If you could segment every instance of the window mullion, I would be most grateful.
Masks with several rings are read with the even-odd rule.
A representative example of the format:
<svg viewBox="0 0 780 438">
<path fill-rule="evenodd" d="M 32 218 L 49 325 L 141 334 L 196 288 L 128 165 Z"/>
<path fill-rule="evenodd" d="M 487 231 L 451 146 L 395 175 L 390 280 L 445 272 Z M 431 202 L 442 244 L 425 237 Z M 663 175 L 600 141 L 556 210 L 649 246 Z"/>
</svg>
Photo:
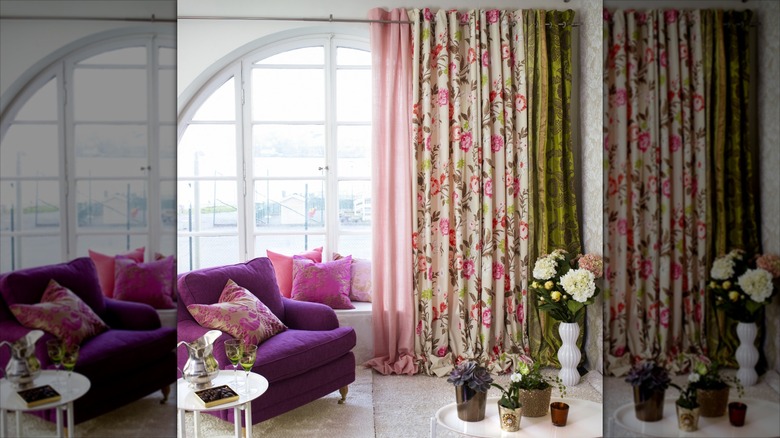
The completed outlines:
<svg viewBox="0 0 780 438">
<path fill-rule="evenodd" d="M 236 114 L 239 119 L 237 124 L 240 131 L 236 133 L 240 138 L 237 154 L 239 165 L 238 170 L 241 179 L 239 190 L 239 227 L 240 243 L 239 241 L 240 260 L 244 261 L 255 257 L 254 240 L 254 223 L 253 219 L 254 205 L 254 191 L 252 185 L 253 166 L 252 157 L 252 122 L 251 105 L 246 103 L 251 100 L 252 91 L 251 84 L 251 63 L 241 62 L 237 82 L 237 100 L 238 106 Z"/>
<path fill-rule="evenodd" d="M 156 252 L 161 253 L 161 235 L 162 229 L 161 200 L 159 159 L 159 109 L 157 96 L 159 96 L 158 52 L 156 46 L 156 36 L 152 37 L 146 44 L 147 52 L 147 114 L 147 137 L 148 141 L 147 156 L 147 177 L 146 181 L 148 234 L 147 251 L 150 261 Z M 157 190 L 152 190 L 151 187 L 157 187 Z"/>
<path fill-rule="evenodd" d="M 75 257 L 77 250 L 76 230 L 77 226 L 77 205 L 75 183 L 75 124 L 73 79 L 75 66 L 73 61 L 62 61 L 62 73 L 60 77 L 61 103 L 63 110 L 60 139 L 62 148 L 62 161 L 64 190 L 59 191 L 64 212 L 61 217 L 65 240 L 63 244 L 64 260 L 69 260 Z"/>
<path fill-rule="evenodd" d="M 326 103 L 326 149 L 325 153 L 327 169 L 326 174 L 326 222 L 325 226 L 326 234 L 324 253 L 324 260 L 330 260 L 330 254 L 337 250 L 338 230 L 339 225 L 338 214 L 338 183 L 336 178 L 338 174 L 337 163 L 337 135 L 336 124 L 337 120 L 336 91 L 336 52 L 334 35 L 331 34 L 325 48 L 326 67 L 325 71 Z"/>
</svg>

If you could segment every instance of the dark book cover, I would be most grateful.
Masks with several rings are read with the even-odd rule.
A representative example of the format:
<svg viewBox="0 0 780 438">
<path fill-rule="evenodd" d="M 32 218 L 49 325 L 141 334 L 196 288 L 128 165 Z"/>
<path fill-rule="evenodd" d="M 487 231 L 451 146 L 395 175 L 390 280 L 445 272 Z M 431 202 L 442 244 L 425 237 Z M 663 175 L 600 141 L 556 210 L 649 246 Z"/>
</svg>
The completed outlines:
<svg viewBox="0 0 780 438">
<path fill-rule="evenodd" d="M 199 400 L 203 403 L 205 407 L 210 407 L 235 401 L 239 399 L 239 395 L 227 385 L 223 385 L 218 387 L 208 388 L 203 390 L 195 391 L 195 393 Z"/>
<path fill-rule="evenodd" d="M 61 398 L 60 394 L 49 385 L 36 387 L 16 392 L 26 404 L 28 408 L 30 408 L 60 400 Z"/>
</svg>

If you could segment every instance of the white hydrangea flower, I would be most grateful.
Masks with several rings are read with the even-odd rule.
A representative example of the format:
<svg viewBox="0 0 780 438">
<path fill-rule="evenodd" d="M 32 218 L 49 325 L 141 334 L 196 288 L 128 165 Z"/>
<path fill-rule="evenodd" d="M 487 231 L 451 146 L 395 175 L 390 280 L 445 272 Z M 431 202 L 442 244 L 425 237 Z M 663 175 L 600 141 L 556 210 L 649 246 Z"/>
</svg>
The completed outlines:
<svg viewBox="0 0 780 438">
<path fill-rule="evenodd" d="M 555 259 L 550 256 L 546 256 L 548 257 L 543 257 L 537 260 L 534 267 L 533 274 L 534 278 L 541 280 L 547 280 L 555 276 L 557 267 L 557 263 Z"/>
<path fill-rule="evenodd" d="M 711 277 L 716 280 L 725 280 L 732 277 L 734 274 L 734 264 L 733 259 L 730 255 L 718 258 L 714 262 L 711 270 Z"/>
<path fill-rule="evenodd" d="M 759 268 L 757 269 L 749 269 L 742 275 L 738 279 L 739 287 L 754 301 L 760 303 L 764 302 L 772 293 L 773 288 L 772 281 L 772 275 L 767 271 Z"/>
<path fill-rule="evenodd" d="M 688 381 L 691 383 L 695 383 L 699 381 L 700 379 L 700 374 L 693 372 L 694 373 L 690 373 L 688 377 Z"/>
<path fill-rule="evenodd" d="M 519 383 L 522 379 L 522 374 L 518 373 L 513 373 L 510 378 L 513 383 Z"/>
<path fill-rule="evenodd" d="M 561 277 L 561 284 L 565 291 L 572 296 L 574 300 L 584 303 L 595 294 L 595 277 L 592 272 L 584 269 L 574 269 L 569 271 Z"/>
</svg>

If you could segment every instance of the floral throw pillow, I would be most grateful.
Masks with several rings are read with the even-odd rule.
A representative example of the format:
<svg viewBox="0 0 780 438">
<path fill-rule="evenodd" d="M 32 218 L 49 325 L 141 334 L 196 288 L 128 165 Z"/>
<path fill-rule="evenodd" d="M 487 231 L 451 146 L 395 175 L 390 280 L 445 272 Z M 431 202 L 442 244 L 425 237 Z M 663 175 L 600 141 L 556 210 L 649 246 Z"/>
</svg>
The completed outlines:
<svg viewBox="0 0 780 438">
<path fill-rule="evenodd" d="M 50 280 L 39 304 L 15 304 L 10 306 L 11 310 L 18 321 L 25 327 L 43 330 L 71 345 L 77 345 L 109 329 L 108 327 L 96 313 L 73 292 L 54 281 Z"/>
<path fill-rule="evenodd" d="M 329 306 L 334 309 L 354 309 L 349 297 L 351 274 L 351 267 L 352 257 L 348 256 L 340 260 L 323 263 L 316 263 L 301 256 L 293 256 L 293 281 L 291 298 L 295 300 L 321 303 Z"/>
<path fill-rule="evenodd" d="M 366 302 L 372 302 L 372 298 L 371 261 L 366 259 L 353 258 L 351 266 L 351 280 L 349 297 L 351 301 Z M 333 253 L 333 260 L 339 260 L 345 258 L 337 253 Z"/>
<path fill-rule="evenodd" d="M 174 267 L 174 260 L 172 255 L 157 261 L 145 263 L 138 263 L 127 257 L 117 256 L 115 263 L 115 281 L 114 298 L 120 300 L 138 302 L 147 304 L 157 309 L 170 309 L 175 307 L 172 298 Z"/>
<path fill-rule="evenodd" d="M 243 340 L 245 344 L 257 345 L 288 328 L 253 294 L 230 279 L 228 279 L 217 304 L 193 304 L 186 307 L 197 322 L 203 327 L 220 330 L 229 334 L 235 338 Z"/>
</svg>

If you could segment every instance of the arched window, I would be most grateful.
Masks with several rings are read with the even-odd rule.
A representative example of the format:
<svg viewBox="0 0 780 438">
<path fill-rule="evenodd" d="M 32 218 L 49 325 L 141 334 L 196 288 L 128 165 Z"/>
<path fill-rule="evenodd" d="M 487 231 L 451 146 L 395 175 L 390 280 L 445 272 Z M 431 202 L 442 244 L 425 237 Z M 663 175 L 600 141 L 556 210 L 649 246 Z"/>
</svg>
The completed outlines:
<svg viewBox="0 0 780 438">
<path fill-rule="evenodd" d="M 325 34 L 287 39 L 264 45 L 234 60 L 206 83 L 180 114 L 178 156 L 178 265 L 180 271 L 241 261 L 266 255 L 266 250 L 289 254 L 323 246 L 327 255 L 335 251 L 368 259 L 371 253 L 371 162 L 370 149 L 371 127 L 371 59 L 366 39 Z"/>
<path fill-rule="evenodd" d="M 155 252 L 172 253 L 174 249 L 175 223 L 175 40 L 172 27 L 168 31 L 155 27 L 115 31 L 93 35 L 68 46 L 55 54 L 42 70 L 27 73 L 29 80 L 9 99 L 0 123 L 0 272 L 58 262 L 85 255 L 91 249 L 112 254 L 145 245 L 148 256 Z"/>
</svg>

